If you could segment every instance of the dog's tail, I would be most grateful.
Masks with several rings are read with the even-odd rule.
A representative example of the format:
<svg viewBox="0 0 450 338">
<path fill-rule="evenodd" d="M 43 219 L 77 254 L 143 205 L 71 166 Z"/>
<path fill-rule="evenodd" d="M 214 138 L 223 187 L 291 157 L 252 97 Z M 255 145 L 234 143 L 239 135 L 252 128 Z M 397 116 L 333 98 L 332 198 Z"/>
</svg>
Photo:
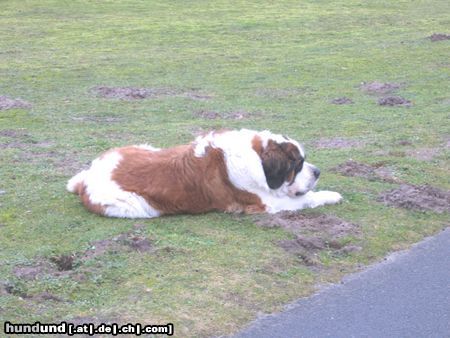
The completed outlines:
<svg viewBox="0 0 450 338">
<path fill-rule="evenodd" d="M 79 195 L 80 194 L 82 189 L 83 189 L 83 184 L 88 171 L 84 170 L 77 174 L 69 180 L 66 187 L 68 191 Z"/>
</svg>

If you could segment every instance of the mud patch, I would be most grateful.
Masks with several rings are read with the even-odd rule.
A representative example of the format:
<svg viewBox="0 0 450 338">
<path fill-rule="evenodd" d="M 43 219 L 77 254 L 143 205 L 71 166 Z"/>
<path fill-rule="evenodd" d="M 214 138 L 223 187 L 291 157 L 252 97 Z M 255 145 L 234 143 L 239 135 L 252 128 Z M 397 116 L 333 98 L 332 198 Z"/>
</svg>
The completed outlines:
<svg viewBox="0 0 450 338">
<path fill-rule="evenodd" d="M 107 253 L 124 251 L 135 251 L 141 253 L 152 252 L 156 250 L 151 241 L 144 236 L 139 234 L 140 229 L 135 229 L 134 231 L 125 233 L 117 236 L 111 239 L 100 240 L 92 242 L 86 251 L 75 254 L 54 256 L 47 259 L 43 258 L 36 259 L 32 264 L 13 267 L 13 274 L 18 278 L 24 280 L 36 280 L 44 278 L 47 276 L 58 277 L 68 276 L 80 281 L 85 279 L 83 272 L 83 264 L 88 261 L 101 256 Z"/>
<path fill-rule="evenodd" d="M 37 260 L 31 265 L 27 265 L 17 266 L 13 268 L 13 274 L 17 277 L 21 279 L 28 280 L 35 280 L 47 275 L 49 275 L 56 272 L 57 270 L 50 262 L 43 260 Z"/>
<path fill-rule="evenodd" d="M 359 226 L 341 219 L 335 216 L 317 213 L 309 213 L 305 214 L 295 211 L 284 211 L 268 216 L 266 215 L 256 218 L 256 224 L 263 227 L 280 227 L 289 231 L 295 234 L 302 234 L 319 233 L 326 237 L 337 239 L 350 235 L 359 235 L 360 231 Z"/>
<path fill-rule="evenodd" d="M 401 140 L 396 143 L 396 144 L 402 146 L 410 146 L 414 144 L 411 141 L 407 140 Z"/>
<path fill-rule="evenodd" d="M 214 97 L 213 95 L 207 94 L 200 92 L 193 91 L 190 91 L 183 93 L 182 96 L 194 100 L 206 101 L 207 100 L 213 99 Z"/>
<path fill-rule="evenodd" d="M 242 120 L 247 119 L 256 115 L 258 115 L 257 114 L 244 111 L 241 110 L 237 111 L 233 111 L 224 113 L 220 113 L 215 111 L 202 110 L 195 113 L 194 112 L 194 117 L 199 118 L 210 120 L 222 119 L 229 120 Z"/>
<path fill-rule="evenodd" d="M 149 252 L 154 250 L 154 247 L 151 241 L 145 237 L 136 233 L 140 229 L 135 229 L 135 232 L 129 232 L 113 237 L 115 238 L 95 241 L 91 243 L 90 247 L 82 254 L 81 254 L 79 259 L 84 262 L 85 261 L 90 260 L 103 255 L 110 252 L 117 252 L 125 250 L 130 250 L 137 251 L 141 253 Z"/>
<path fill-rule="evenodd" d="M 295 239 L 277 241 L 277 244 L 288 252 L 297 255 L 305 265 L 320 265 L 317 253 L 322 250 L 330 250 L 337 254 L 346 254 L 352 252 L 361 250 L 361 247 L 349 244 L 348 238 L 359 238 L 361 235 L 361 230 L 358 225 L 351 223 L 334 216 L 316 213 L 309 213 L 305 214 L 292 211 L 284 211 L 276 214 L 260 216 L 256 219 L 255 223 L 260 226 L 265 227 L 280 227 L 296 235 Z"/>
<path fill-rule="evenodd" d="M 352 104 L 354 103 L 353 100 L 347 97 L 338 97 L 340 98 L 336 98 L 330 101 L 331 104 L 341 105 Z"/>
<path fill-rule="evenodd" d="M 394 182 L 398 182 L 398 179 L 394 177 L 392 171 L 388 168 L 384 167 L 383 163 L 378 163 L 371 165 L 366 164 L 357 162 L 352 160 L 350 160 L 331 169 L 331 170 L 342 175 L 352 177 L 361 177 L 370 180 L 380 180 L 393 183 Z"/>
<path fill-rule="evenodd" d="M 72 255 L 59 255 L 61 256 L 57 256 L 50 258 L 51 262 L 52 262 L 57 265 L 56 266 L 59 271 L 69 271 L 73 269 L 74 267 L 74 256 Z"/>
<path fill-rule="evenodd" d="M 0 131 L 0 137 L 8 138 L 8 140 L 0 143 L 0 149 L 4 149 L 13 148 L 19 149 L 42 148 L 48 148 L 54 146 L 54 142 L 47 140 L 37 140 L 31 135 L 27 133 L 25 129 L 8 129 Z"/>
<path fill-rule="evenodd" d="M 446 34 L 439 33 L 435 33 L 428 37 L 427 38 L 431 40 L 433 42 L 448 40 L 450 40 L 450 35 Z"/>
<path fill-rule="evenodd" d="M 404 106 L 408 107 L 412 105 L 412 103 L 411 101 L 406 99 L 399 96 L 389 96 L 387 97 L 383 97 L 379 99 L 378 100 L 378 105 L 383 106 Z"/>
<path fill-rule="evenodd" d="M 47 291 L 42 292 L 37 294 L 29 294 L 26 286 L 23 282 L 17 281 L 10 281 L 4 282 L 0 284 L 0 295 L 5 295 L 7 294 L 19 297 L 21 298 L 38 302 L 46 301 L 61 302 L 66 302 L 68 301 Z"/>
<path fill-rule="evenodd" d="M 345 138 L 321 138 L 313 143 L 313 146 L 318 149 L 338 149 L 359 148 L 365 146 L 365 142 L 360 140 L 351 139 Z"/>
<path fill-rule="evenodd" d="M 115 99 L 133 101 L 133 100 L 152 99 L 178 96 L 188 98 L 194 100 L 209 100 L 214 96 L 202 92 L 196 89 L 189 90 L 185 91 L 171 88 L 151 88 L 129 87 L 120 87 L 98 86 L 90 89 L 90 92 L 97 97 L 109 99 Z"/>
<path fill-rule="evenodd" d="M 117 237 L 117 241 L 121 244 L 130 248 L 133 250 L 143 253 L 144 252 L 149 252 L 154 250 L 154 247 L 151 241 L 145 237 L 140 235 L 132 234 L 126 233 L 128 234 L 119 235 L 121 236 Z"/>
<path fill-rule="evenodd" d="M 155 98 L 163 96 L 170 96 L 177 95 L 179 92 L 166 88 L 148 88 L 126 87 L 117 87 L 99 86 L 91 89 L 91 92 L 98 97 L 111 99 L 132 100 L 139 100 L 149 98 Z"/>
<path fill-rule="evenodd" d="M 369 94 L 377 94 L 375 95 L 386 94 L 391 93 L 402 87 L 402 85 L 398 83 L 394 83 L 374 81 L 374 82 L 367 83 L 363 82 L 360 87 L 361 90 Z"/>
<path fill-rule="evenodd" d="M 49 292 L 43 292 L 33 296 L 33 298 L 37 300 L 50 301 L 61 302 L 65 302 L 66 300 Z"/>
<path fill-rule="evenodd" d="M 407 155 L 416 159 L 420 161 L 428 161 L 432 160 L 439 155 L 441 149 L 437 148 L 418 148 L 420 149 L 415 149 L 407 151 L 406 153 Z"/>
<path fill-rule="evenodd" d="M 21 138 L 30 137 L 30 136 L 26 131 L 25 129 L 6 129 L 0 131 L 0 136 L 4 137 L 15 138 Z"/>
<path fill-rule="evenodd" d="M 20 99 L 12 99 L 8 97 L 0 95 L 0 111 L 11 109 L 27 109 L 32 107 L 32 105 L 28 102 L 24 100 Z"/>
<path fill-rule="evenodd" d="M 377 200 L 385 204 L 385 205 L 420 211 L 432 211 L 438 213 L 450 212 L 450 191 L 446 190 L 442 190 L 428 185 L 416 186 L 412 185 L 402 184 L 400 187 L 380 194 Z"/>
</svg>

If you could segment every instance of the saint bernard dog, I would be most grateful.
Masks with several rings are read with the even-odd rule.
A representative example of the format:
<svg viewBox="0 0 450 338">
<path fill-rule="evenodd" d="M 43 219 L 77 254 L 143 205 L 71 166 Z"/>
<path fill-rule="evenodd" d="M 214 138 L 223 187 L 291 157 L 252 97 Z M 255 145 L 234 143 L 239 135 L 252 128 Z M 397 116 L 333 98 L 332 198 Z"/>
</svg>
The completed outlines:
<svg viewBox="0 0 450 338">
<path fill-rule="evenodd" d="M 160 149 L 147 145 L 128 146 L 109 150 L 93 161 L 89 169 L 82 171 L 68 181 L 67 187 L 69 191 L 78 195 L 86 208 L 94 213 L 105 216 L 128 218 L 150 218 L 159 216 L 185 213 L 196 214 L 212 211 L 221 211 L 231 213 L 274 213 L 284 210 L 296 210 L 338 203 L 343 199 L 339 193 L 328 191 L 312 192 L 318 180 L 320 173 L 319 169 L 305 160 L 305 152 L 298 142 L 287 137 L 266 131 L 259 132 L 244 129 L 231 131 L 214 131 L 198 137 L 190 144 L 164 149 Z"/>
</svg>

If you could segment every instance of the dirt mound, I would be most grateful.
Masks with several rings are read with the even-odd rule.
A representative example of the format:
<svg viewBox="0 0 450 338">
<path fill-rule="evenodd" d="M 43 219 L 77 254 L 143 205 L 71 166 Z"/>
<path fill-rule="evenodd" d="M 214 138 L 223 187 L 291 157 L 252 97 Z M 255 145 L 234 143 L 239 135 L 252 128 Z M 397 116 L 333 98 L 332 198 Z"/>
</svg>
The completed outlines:
<svg viewBox="0 0 450 338">
<path fill-rule="evenodd" d="M 133 234 L 128 233 L 118 236 L 116 240 L 121 244 L 126 246 L 136 251 L 141 252 L 148 252 L 154 250 L 154 248 L 151 241 L 145 237 L 144 236 Z"/>
<path fill-rule="evenodd" d="M 380 180 L 388 182 L 396 182 L 397 180 L 393 175 L 391 170 L 385 167 L 384 167 L 383 163 L 379 163 L 371 165 L 366 164 L 357 162 L 352 160 L 350 160 L 331 169 L 331 170 L 342 175 L 352 177 L 360 177 L 365 178 L 369 180 Z"/>
<path fill-rule="evenodd" d="M 184 97 L 195 100 L 207 100 L 212 98 L 212 96 L 201 92 L 195 89 L 186 91 L 170 88 L 159 88 L 125 87 L 98 86 L 91 89 L 91 93 L 98 97 L 110 99 L 130 100 L 138 100 L 147 99 L 176 96 L 180 97 Z"/>
<path fill-rule="evenodd" d="M 127 100 L 138 100 L 148 98 L 155 98 L 161 96 L 176 95 L 179 93 L 167 88 L 148 88 L 126 87 L 117 87 L 99 86 L 91 89 L 91 90 L 96 96 L 104 98 L 109 98 Z"/>
<path fill-rule="evenodd" d="M 374 82 L 367 83 L 363 82 L 360 87 L 360 89 L 367 93 L 372 94 L 387 94 L 392 92 L 402 87 L 402 85 L 397 83 L 394 83 L 374 81 Z"/>
<path fill-rule="evenodd" d="M 30 301 L 41 302 L 45 301 L 62 302 L 66 302 L 68 301 L 47 291 L 35 294 L 30 294 L 28 289 L 25 283 L 21 281 L 9 281 L 0 283 L 0 295 L 4 294 L 8 294 L 19 297 L 26 300 Z"/>
<path fill-rule="evenodd" d="M 221 113 L 214 111 L 213 111 L 202 110 L 195 113 L 194 114 L 195 117 L 210 120 L 222 119 L 235 120 L 240 120 L 249 118 L 255 114 L 249 112 L 243 111 L 234 111 L 225 113 Z"/>
<path fill-rule="evenodd" d="M 316 213 L 311 213 L 305 214 L 293 211 L 284 211 L 268 216 L 269 215 L 262 216 L 256 220 L 256 224 L 265 227 L 280 227 L 297 234 L 313 232 L 312 233 L 318 232 L 329 237 L 338 238 L 344 237 L 350 234 L 354 234 L 359 231 L 359 227 L 356 225 L 343 220 L 337 217 L 329 215 Z"/>
<path fill-rule="evenodd" d="M 13 268 L 13 274 L 17 277 L 21 279 L 29 280 L 33 280 L 38 279 L 43 276 L 48 275 L 55 271 L 55 268 L 49 262 L 42 260 L 38 260 L 32 265 L 21 266 L 17 266 Z"/>
<path fill-rule="evenodd" d="M 318 149 L 322 149 L 326 148 L 333 149 L 337 149 L 356 148 L 361 147 L 365 145 L 365 142 L 359 140 L 344 138 L 321 138 L 313 143 L 313 146 Z"/>
<path fill-rule="evenodd" d="M 450 35 L 439 33 L 435 33 L 428 37 L 428 39 L 429 39 L 433 42 L 439 41 L 450 40 Z"/>
<path fill-rule="evenodd" d="M 291 211 L 284 211 L 276 214 L 260 216 L 256 219 L 256 224 L 265 227 L 281 227 L 295 234 L 297 238 L 290 240 L 281 240 L 277 244 L 287 251 L 296 255 L 307 265 L 318 265 L 317 252 L 321 250 L 332 250 L 338 254 L 347 253 L 361 250 L 361 246 L 349 245 L 345 238 L 348 237 L 359 237 L 361 233 L 359 226 L 341 219 L 337 217 L 329 215 L 314 213 L 305 214 Z"/>
<path fill-rule="evenodd" d="M 72 255 L 61 255 L 54 257 L 50 258 L 51 261 L 56 264 L 58 270 L 61 271 L 69 271 L 73 269 L 74 265 L 74 256 Z"/>
<path fill-rule="evenodd" d="M 23 280 L 35 280 L 49 276 L 55 277 L 66 276 L 70 276 L 76 279 L 83 279 L 83 274 L 79 268 L 83 269 L 83 264 L 88 261 L 101 256 L 109 252 L 130 251 L 135 251 L 141 253 L 151 252 L 155 251 L 152 241 L 138 233 L 140 228 L 135 228 L 133 231 L 121 234 L 111 239 L 100 240 L 92 242 L 87 250 L 75 254 L 54 256 L 49 258 L 42 258 L 36 259 L 31 265 L 21 265 L 13 268 L 13 274 L 17 277 Z"/>
<path fill-rule="evenodd" d="M 383 106 L 404 106 L 408 107 L 412 105 L 412 102 L 399 96 L 387 96 L 389 97 L 384 97 L 379 99 L 378 101 L 378 105 Z"/>
<path fill-rule="evenodd" d="M 439 213 L 450 212 L 450 191 L 445 191 L 428 185 L 418 186 L 403 184 L 398 188 L 379 194 L 378 201 L 390 206 L 399 207 L 407 209 L 426 211 L 433 211 Z"/>
<path fill-rule="evenodd" d="M 347 97 L 338 97 L 340 98 L 336 98 L 330 101 L 331 104 L 342 105 L 348 104 L 352 104 L 354 103 L 353 100 Z"/>
<path fill-rule="evenodd" d="M 440 154 L 441 149 L 437 148 L 417 148 L 419 149 L 415 149 L 407 151 L 407 155 L 421 161 L 428 161 L 432 160 Z"/>
<path fill-rule="evenodd" d="M 122 250 L 127 250 L 129 249 L 143 253 L 152 251 L 154 248 L 151 241 L 144 236 L 137 233 L 140 230 L 135 228 L 134 231 L 121 234 L 110 239 L 99 240 L 92 242 L 88 250 L 79 255 L 79 259 L 82 261 L 86 261 L 103 255 L 109 252 L 116 252 Z"/>
<path fill-rule="evenodd" d="M 1 131 L 0 132 L 0 136 L 4 137 L 15 138 L 29 138 L 30 136 L 26 131 L 25 129 L 6 129 Z"/>
<path fill-rule="evenodd" d="M 31 108 L 31 104 L 28 102 L 24 100 L 20 99 L 12 99 L 8 97 L 0 95 L 0 111 L 10 109 L 24 109 Z"/>
</svg>

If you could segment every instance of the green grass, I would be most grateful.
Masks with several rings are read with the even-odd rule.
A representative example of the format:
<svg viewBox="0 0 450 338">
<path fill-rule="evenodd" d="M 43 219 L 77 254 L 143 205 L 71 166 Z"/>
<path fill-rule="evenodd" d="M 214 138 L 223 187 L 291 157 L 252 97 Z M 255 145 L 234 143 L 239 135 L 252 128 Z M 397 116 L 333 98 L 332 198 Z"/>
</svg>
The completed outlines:
<svg viewBox="0 0 450 338">
<path fill-rule="evenodd" d="M 0 135 L 0 203 L 0 281 L 15 288 L 17 294 L 0 293 L 0 320 L 16 322 L 58 321 L 81 317 L 148 323 L 174 323 L 176 336 L 215 336 L 235 332 L 260 313 L 278 311 L 289 301 L 311 293 L 315 284 L 339 280 L 343 274 L 379 259 L 391 251 L 405 248 L 448 224 L 448 215 L 389 208 L 375 201 L 378 193 L 396 185 L 337 175 L 328 169 L 351 158 L 366 163 L 385 161 L 404 182 L 427 184 L 450 189 L 448 152 L 449 124 L 449 41 L 433 42 L 425 38 L 433 33 L 449 33 L 449 1 L 251 1 L 10 1 L 0 1 L 0 95 L 23 98 L 33 104 L 32 110 L 0 110 L 0 131 L 15 130 L 16 138 Z M 349 137 L 368 141 L 365 147 L 354 149 L 322 149 L 309 152 L 309 159 L 324 172 L 318 188 L 340 191 L 346 202 L 319 210 L 361 225 L 364 234 L 359 241 L 363 251 L 337 257 L 324 253 L 319 257 L 327 269 L 313 271 L 277 246 L 275 241 L 293 236 L 280 229 L 258 228 L 249 217 L 213 213 L 201 216 L 181 216 L 147 220 L 123 220 L 100 218 L 85 211 L 75 197 L 65 191 L 65 182 L 86 163 L 111 146 L 148 142 L 160 148 L 191 141 L 194 128 L 206 129 L 223 127 L 265 129 L 286 134 L 310 146 L 318 137 Z M 17 278 L 13 268 L 45 260 L 56 255 L 82 253 L 96 240 L 108 239 L 131 230 L 136 222 L 147 225 L 139 232 L 153 241 L 157 252 L 143 254 L 127 251 L 110 252 L 84 264 L 84 278 L 79 280 L 67 275 L 49 275 L 29 281 Z M 170 88 L 185 90 L 198 89 L 214 97 L 201 102 L 177 96 L 131 102 L 96 98 L 89 90 L 98 85 Z M 414 102 L 413 107 L 379 107 L 375 97 L 359 91 L 360 82 L 376 80 L 404 83 L 398 94 Z M 413 142 L 412 148 L 441 147 L 441 153 L 431 161 L 391 155 L 405 150 L 396 142 L 407 139 Z M 241 110 L 256 114 L 245 120 L 202 120 L 194 115 L 199 110 L 226 112 Z M 20 293 L 34 296 L 46 291 L 62 298 L 62 302 L 19 297 Z M 330 99 L 341 96 L 351 97 L 355 104 L 340 106 L 328 104 Z M 1 146 L 13 141 L 20 144 L 8 147 Z M 114 117 L 121 122 L 101 122 Z"/>
</svg>

